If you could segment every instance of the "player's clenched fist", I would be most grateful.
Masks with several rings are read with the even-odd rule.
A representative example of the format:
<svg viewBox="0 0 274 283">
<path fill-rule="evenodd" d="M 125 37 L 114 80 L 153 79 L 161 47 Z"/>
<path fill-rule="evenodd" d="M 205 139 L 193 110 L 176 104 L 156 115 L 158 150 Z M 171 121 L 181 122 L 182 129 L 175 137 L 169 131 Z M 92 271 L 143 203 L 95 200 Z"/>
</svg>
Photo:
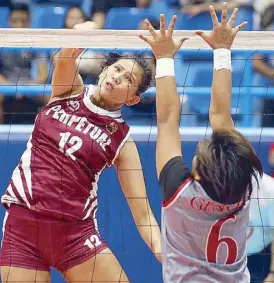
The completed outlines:
<svg viewBox="0 0 274 283">
<path fill-rule="evenodd" d="M 175 42 L 173 39 L 173 34 L 174 28 L 176 21 L 176 16 L 173 16 L 167 30 L 166 31 L 165 22 L 165 18 L 163 14 L 161 14 L 160 17 L 160 31 L 155 31 L 155 30 L 147 18 L 145 21 L 152 37 L 152 38 L 143 35 L 139 35 L 139 37 L 150 45 L 156 58 L 156 59 L 165 58 L 173 58 L 182 45 L 183 43 L 187 38 L 182 38 L 179 42 Z"/>
<path fill-rule="evenodd" d="M 214 49 L 222 48 L 229 49 L 231 48 L 233 42 L 235 37 L 239 30 L 241 30 L 247 23 L 246 21 L 235 27 L 233 27 L 238 12 L 238 8 L 235 8 L 229 20 L 227 20 L 227 4 L 228 3 L 224 2 L 222 11 L 221 22 L 219 22 L 215 11 L 212 5 L 209 6 L 209 10 L 211 15 L 213 25 L 213 29 L 211 33 L 207 34 L 201 31 L 196 31 L 196 34 L 203 38 L 205 42 L 207 42 L 210 47 Z"/>
</svg>

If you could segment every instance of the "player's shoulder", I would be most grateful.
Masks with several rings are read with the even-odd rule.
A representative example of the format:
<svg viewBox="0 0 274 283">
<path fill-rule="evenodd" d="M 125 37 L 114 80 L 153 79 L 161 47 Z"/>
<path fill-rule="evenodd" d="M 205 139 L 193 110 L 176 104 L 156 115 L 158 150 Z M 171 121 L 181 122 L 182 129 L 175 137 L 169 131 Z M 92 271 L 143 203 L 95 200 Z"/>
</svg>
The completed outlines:
<svg viewBox="0 0 274 283">
<path fill-rule="evenodd" d="M 163 206 L 169 206 L 176 199 L 178 195 L 182 193 L 189 184 L 193 181 L 191 172 L 190 171 L 182 156 L 176 156 L 168 161 L 163 168 L 161 172 L 159 177 L 160 187 L 162 192 L 163 198 Z"/>
<path fill-rule="evenodd" d="M 44 107 L 54 106 L 52 105 L 66 103 L 70 101 L 76 101 L 82 99 L 83 99 L 86 94 L 88 90 L 89 89 L 85 86 L 84 86 L 77 91 L 78 92 L 73 93 L 69 93 L 63 94 L 65 95 L 51 97 L 46 106 Z"/>
</svg>

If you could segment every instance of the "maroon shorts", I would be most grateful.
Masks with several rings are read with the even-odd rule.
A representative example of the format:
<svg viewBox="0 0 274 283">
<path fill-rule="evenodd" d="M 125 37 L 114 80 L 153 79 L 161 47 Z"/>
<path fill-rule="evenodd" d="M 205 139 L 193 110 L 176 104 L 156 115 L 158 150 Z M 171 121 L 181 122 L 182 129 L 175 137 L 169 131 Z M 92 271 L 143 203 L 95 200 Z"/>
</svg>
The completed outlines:
<svg viewBox="0 0 274 283">
<path fill-rule="evenodd" d="M 1 266 L 9 266 L 25 268 L 37 270 L 49 271 L 49 267 L 51 266 L 62 272 L 83 262 L 91 258 L 108 247 L 97 230 L 93 220 L 79 221 L 67 221 L 59 220 L 50 216 L 43 215 L 17 205 L 12 205 L 6 215 L 3 227 L 3 235 L 1 253 Z"/>
</svg>

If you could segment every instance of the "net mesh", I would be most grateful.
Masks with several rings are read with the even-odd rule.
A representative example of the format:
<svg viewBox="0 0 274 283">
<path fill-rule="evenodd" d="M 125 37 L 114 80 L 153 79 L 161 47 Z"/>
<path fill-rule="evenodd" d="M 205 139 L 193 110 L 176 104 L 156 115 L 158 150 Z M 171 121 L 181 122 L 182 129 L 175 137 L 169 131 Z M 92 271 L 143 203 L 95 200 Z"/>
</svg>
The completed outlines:
<svg viewBox="0 0 274 283">
<path fill-rule="evenodd" d="M 155 61 L 150 50 L 140 41 L 132 31 L 82 31 L 24 30 L 24 41 L 22 41 L 22 30 L 0 30 L 3 39 L 1 55 L 1 68 L 6 67 L 7 74 L 11 79 L 5 80 L 5 73 L 0 89 L 4 102 L 4 115 L 1 122 L 6 123 L 0 127 L 1 133 L 0 149 L 1 163 L 1 185 L 3 193 L 8 183 L 12 172 L 24 150 L 31 127 L 24 125 L 33 123 L 37 113 L 48 102 L 51 92 L 51 79 L 61 46 L 77 48 L 93 48 L 84 50 L 77 61 L 78 68 L 85 84 L 97 84 L 98 78 L 110 52 L 129 53 L 132 58 L 141 53 L 146 59 L 153 72 L 155 72 Z M 156 177 L 155 162 L 156 117 L 155 108 L 155 87 L 153 81 L 151 87 L 141 98 L 141 102 L 138 106 L 122 108 L 124 118 L 132 127 L 133 137 L 137 145 L 143 168 L 122 168 L 121 171 L 130 170 L 139 172 L 143 169 L 148 196 L 129 194 L 124 195 L 114 170 L 110 169 L 103 173 L 100 180 L 98 201 L 99 205 L 98 217 L 99 231 L 122 265 L 131 282 L 161 282 L 161 270 L 153 255 L 142 241 L 133 221 L 128 204 L 138 207 L 146 206 L 146 210 L 149 211 L 149 202 L 159 223 L 161 198 Z M 234 121 L 251 141 L 264 165 L 266 173 L 271 174 L 270 156 L 274 151 L 270 150 L 274 136 L 273 130 L 264 128 L 273 126 L 273 99 L 272 78 L 263 77 L 254 72 L 253 66 L 259 67 L 255 62 L 267 62 L 270 66 L 272 62 L 271 54 L 273 32 L 241 32 L 235 43 L 233 57 L 233 90 L 231 110 Z M 176 32 L 176 38 L 187 36 L 191 37 L 184 47 L 184 50 L 176 55 L 176 80 L 181 101 L 181 117 L 180 121 L 185 158 L 190 166 L 198 142 L 211 134 L 208 116 L 213 65 L 211 53 L 200 39 L 195 37 L 189 32 Z M 260 265 L 262 276 L 269 270 L 269 245 L 272 240 L 272 225 L 271 218 L 273 193 L 270 191 L 255 200 L 251 207 L 250 227 L 248 233 L 248 253 L 261 252 L 261 261 L 251 264 Z M 155 227 L 150 214 L 149 221 L 137 223 L 138 229 L 152 231 Z M 52 283 L 64 282 L 60 275 L 53 271 Z M 123 274 L 117 270 L 117 282 L 123 282 Z M 89 237 L 87 244 L 95 245 L 94 239 Z M 93 279 L 96 283 L 96 275 L 92 273 Z M 22 124 L 19 128 L 14 124 Z M 18 67 L 14 68 L 15 63 Z"/>
</svg>

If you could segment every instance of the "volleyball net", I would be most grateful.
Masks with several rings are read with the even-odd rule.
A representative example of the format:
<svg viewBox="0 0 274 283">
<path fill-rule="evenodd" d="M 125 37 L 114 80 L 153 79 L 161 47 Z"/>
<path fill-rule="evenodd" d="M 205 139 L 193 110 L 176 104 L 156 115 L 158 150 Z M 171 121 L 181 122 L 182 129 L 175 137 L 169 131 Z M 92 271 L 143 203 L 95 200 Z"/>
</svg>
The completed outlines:
<svg viewBox="0 0 274 283">
<path fill-rule="evenodd" d="M 0 92 L 7 96 L 13 96 L 17 94 L 32 96 L 43 95 L 50 95 L 51 91 L 50 81 L 54 67 L 53 57 L 61 47 L 74 48 L 84 48 L 85 50 L 79 57 L 79 64 L 85 62 L 85 66 L 103 56 L 101 62 L 108 53 L 114 51 L 122 54 L 126 53 L 147 55 L 152 53 L 148 45 L 139 39 L 137 35 L 141 33 L 149 36 L 148 31 L 89 30 L 85 31 L 79 30 L 0 29 L 1 43 L 0 57 L 14 56 L 11 54 L 20 52 L 28 58 L 30 54 L 39 54 L 36 56 L 44 56 L 48 66 L 48 76 L 45 84 L 37 85 L 25 84 L 19 81 L 11 85 L 7 83 L 0 85 Z M 241 127 L 261 127 L 263 117 L 272 115 L 269 113 L 263 113 L 263 100 L 274 96 L 274 88 L 272 88 L 272 78 L 263 77 L 254 71 L 254 62 L 258 56 L 263 56 L 271 64 L 272 60 L 273 32 L 240 32 L 235 41 L 232 52 L 233 68 L 232 78 L 233 84 L 231 111 L 236 124 Z M 212 52 L 203 40 L 194 35 L 192 31 L 174 31 L 175 40 L 185 37 L 189 37 L 175 57 L 176 79 L 178 90 L 183 102 L 182 113 L 186 119 L 181 119 L 181 126 L 207 126 L 208 120 L 209 96 L 210 98 L 213 65 Z M 155 87 L 151 87 L 143 96 L 152 102 L 155 95 Z M 93 51 L 95 58 L 85 56 Z M 136 117 L 141 114 L 135 113 Z M 20 70 L 17 75 L 20 76 Z"/>
<path fill-rule="evenodd" d="M 0 86 L 0 93 L 6 97 L 27 96 L 32 97 L 49 96 L 51 92 L 50 80 L 54 66 L 52 62 L 52 56 L 62 48 L 85 48 L 84 54 L 90 51 L 101 54 L 95 58 L 80 56 L 79 63 L 84 60 L 97 60 L 102 55 L 103 60 L 109 52 L 137 54 L 142 53 L 150 59 L 151 49 L 137 37 L 137 33 L 142 33 L 149 36 L 148 31 L 94 30 L 83 31 L 75 30 L 62 30 L 0 29 L 1 44 L 0 59 L 20 53 L 28 59 L 29 54 L 35 53 L 47 61 L 48 69 L 48 78 L 46 84 L 34 85 L 22 82 L 5 83 Z M 274 90 L 272 78 L 263 78 L 255 72 L 253 66 L 257 55 L 272 61 L 274 42 L 274 32 L 240 32 L 235 41 L 232 52 L 233 68 L 232 76 L 233 82 L 231 111 L 236 125 L 251 141 L 264 165 L 265 170 L 269 173 L 271 169 L 268 159 L 269 148 L 274 140 L 274 129 L 262 127 L 264 117 L 274 118 L 271 113 L 264 113 L 264 104 L 266 100 L 274 99 Z M 195 150 L 198 142 L 209 136 L 211 132 L 208 120 L 208 113 L 211 89 L 213 63 L 212 58 L 212 51 L 199 37 L 188 31 L 174 31 L 175 41 L 185 36 L 189 38 L 175 57 L 176 79 L 182 106 L 181 110 L 180 129 L 182 137 L 184 157 L 190 167 Z M 162 282 L 160 267 L 138 234 L 114 171 L 110 170 L 104 173 L 99 184 L 99 209 L 98 222 L 101 233 L 120 261 L 129 277 L 131 282 Z M 147 100 L 138 108 L 125 107 L 124 112 L 125 119 L 132 127 L 132 135 L 136 142 L 142 162 L 150 203 L 158 221 L 160 222 L 160 208 L 161 198 L 156 177 L 155 160 L 155 145 L 157 129 L 156 124 L 155 101 L 156 89 L 154 85 L 143 95 Z M 1 192 L 3 192 L 9 180 L 12 171 L 18 161 L 33 127 L 29 125 L 17 125 L 12 124 L 0 125 L 0 156 Z M 262 245 L 267 245 L 264 234 L 265 222 L 262 214 L 259 220 L 253 225 L 259 229 L 258 241 L 262 241 Z M 61 282 L 57 274 L 51 282 Z"/>
</svg>

